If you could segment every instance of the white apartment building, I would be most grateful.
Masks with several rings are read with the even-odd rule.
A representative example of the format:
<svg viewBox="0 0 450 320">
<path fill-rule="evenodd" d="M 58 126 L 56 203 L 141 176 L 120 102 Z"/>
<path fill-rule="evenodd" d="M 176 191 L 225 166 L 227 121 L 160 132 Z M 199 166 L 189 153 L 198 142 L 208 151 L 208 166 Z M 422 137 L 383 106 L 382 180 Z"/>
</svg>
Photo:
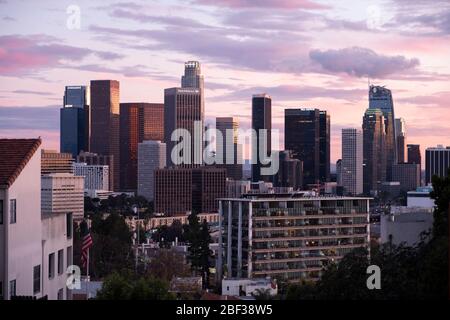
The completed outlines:
<svg viewBox="0 0 450 320">
<path fill-rule="evenodd" d="M 154 201 L 154 189 L 155 179 L 154 170 L 166 167 L 166 144 L 159 141 L 146 140 L 138 144 L 138 190 L 137 194 L 144 197 L 150 201 Z"/>
<path fill-rule="evenodd" d="M 74 221 L 79 221 L 83 219 L 84 213 L 84 178 L 81 176 L 74 176 L 73 174 L 65 173 L 54 173 L 56 174 L 43 175 L 41 182 L 41 192 L 42 214 L 61 214 L 72 213 Z"/>
<path fill-rule="evenodd" d="M 350 128 L 351 129 L 342 129 L 342 154 L 340 178 L 345 194 L 358 195 L 363 193 L 363 135 L 362 130 Z"/>
<path fill-rule="evenodd" d="M 98 190 L 105 191 L 109 190 L 109 165 L 89 165 L 85 163 L 74 163 L 73 166 L 75 176 L 84 176 L 84 189 L 85 193 L 90 194 L 94 193 Z"/>
<path fill-rule="evenodd" d="M 19 296 L 35 298 L 62 299 L 70 298 L 70 293 L 66 288 L 65 283 L 67 279 L 66 267 L 72 263 L 72 214 L 41 214 L 41 139 L 0 139 L 0 204 L 0 297 L 7 300 Z"/>
</svg>

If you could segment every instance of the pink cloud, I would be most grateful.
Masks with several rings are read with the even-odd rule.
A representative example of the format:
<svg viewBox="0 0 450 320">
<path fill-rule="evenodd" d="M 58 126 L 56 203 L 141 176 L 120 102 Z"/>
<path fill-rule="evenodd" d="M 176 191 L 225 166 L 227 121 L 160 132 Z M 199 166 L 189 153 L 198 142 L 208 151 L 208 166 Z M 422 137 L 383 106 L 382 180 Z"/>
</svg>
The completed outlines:
<svg viewBox="0 0 450 320">
<path fill-rule="evenodd" d="M 328 7 L 308 0 L 197 0 L 196 2 L 200 4 L 229 7 L 234 8 L 247 8 L 251 7 L 266 8 L 292 9 L 323 9 Z"/>
</svg>

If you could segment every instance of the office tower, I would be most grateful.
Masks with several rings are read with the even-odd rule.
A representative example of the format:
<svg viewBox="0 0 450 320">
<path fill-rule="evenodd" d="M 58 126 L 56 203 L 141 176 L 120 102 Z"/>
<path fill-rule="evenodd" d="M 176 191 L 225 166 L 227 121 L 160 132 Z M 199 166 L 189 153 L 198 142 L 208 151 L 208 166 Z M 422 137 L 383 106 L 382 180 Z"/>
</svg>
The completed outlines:
<svg viewBox="0 0 450 320">
<path fill-rule="evenodd" d="M 108 188 L 104 190 L 113 190 L 114 184 L 114 178 L 113 180 L 114 173 L 113 160 L 114 156 L 104 155 L 99 155 L 95 153 L 87 152 L 81 152 L 77 158 L 77 163 L 85 163 L 88 165 L 93 165 L 108 166 L 108 177 L 109 181 L 108 184 Z"/>
<path fill-rule="evenodd" d="M 421 158 L 420 145 L 416 144 L 408 144 L 407 147 L 407 154 L 408 160 L 407 158 L 408 163 L 412 163 L 421 164 Z"/>
<path fill-rule="evenodd" d="M 150 141 L 146 140 L 138 144 L 138 164 L 137 171 L 138 175 L 137 184 L 137 195 L 145 197 L 149 201 L 154 201 L 154 187 L 155 183 L 154 172 L 157 169 L 163 169 L 166 165 L 166 144 L 159 141 Z"/>
<path fill-rule="evenodd" d="M 408 163 L 399 163 L 394 165 L 393 164 L 392 173 L 392 181 L 396 181 L 400 182 L 400 191 L 406 191 L 416 190 L 421 184 L 421 171 L 420 164 Z"/>
<path fill-rule="evenodd" d="M 319 116 L 319 150 L 319 180 L 322 182 L 330 182 L 330 117 L 326 111 L 320 111 Z"/>
<path fill-rule="evenodd" d="M 342 257 L 356 248 L 369 248 L 369 198 L 343 197 L 296 197 L 291 194 L 272 194 L 270 198 L 265 195 L 258 196 L 250 194 L 241 198 L 228 198 L 220 199 L 219 208 L 219 229 L 223 231 L 219 237 L 218 274 L 231 278 L 260 278 L 271 277 L 286 281 L 311 280 L 319 279 L 323 271 L 323 266 L 332 261 L 339 262 Z M 222 265 L 225 265 L 226 274 L 223 274 Z"/>
<path fill-rule="evenodd" d="M 363 148 L 363 189 L 365 194 L 376 194 L 380 189 L 381 184 L 386 181 L 386 155 L 385 142 L 386 132 L 384 128 L 385 124 L 383 113 L 378 109 L 369 109 L 366 110 L 363 119 L 363 139 L 364 143 Z"/>
<path fill-rule="evenodd" d="M 216 130 L 221 133 L 223 139 L 216 139 L 216 159 L 222 160 L 222 163 L 217 166 L 227 170 L 227 177 L 236 180 L 241 180 L 243 175 L 242 160 L 242 145 L 238 144 L 238 132 L 239 126 L 238 119 L 234 117 L 216 117 Z M 228 144 L 227 138 L 227 134 L 231 135 L 232 141 Z"/>
<path fill-rule="evenodd" d="M 303 183 L 304 187 L 311 185 L 329 181 L 330 177 L 330 119 L 326 112 L 318 109 L 285 109 L 285 148 L 293 151 L 293 156 L 297 159 L 303 161 Z"/>
<path fill-rule="evenodd" d="M 66 86 L 63 101 L 63 106 L 60 110 L 60 151 L 63 152 L 71 153 L 74 158 L 82 151 L 89 151 L 90 127 L 90 100 L 89 86 Z"/>
<path fill-rule="evenodd" d="M 119 118 L 120 114 L 119 101 L 119 82 L 114 80 L 95 80 L 91 82 L 90 94 L 91 92 L 91 140 L 90 151 L 105 156 L 112 156 L 111 161 L 111 168 L 110 173 L 112 176 L 113 184 L 110 184 L 110 188 L 115 191 L 120 188 L 120 145 L 119 141 L 120 127 L 120 122 Z"/>
<path fill-rule="evenodd" d="M 272 119 L 271 115 L 272 109 L 272 100 L 270 96 L 264 93 L 265 94 L 257 94 L 252 96 L 252 128 L 256 133 L 256 145 L 252 145 L 252 182 L 265 181 L 269 181 L 273 178 L 270 176 L 265 176 L 261 174 L 261 168 L 265 166 L 262 164 L 260 154 L 264 144 L 266 147 L 266 157 L 272 153 L 271 145 L 271 141 Z"/>
<path fill-rule="evenodd" d="M 231 180 L 227 179 L 226 182 L 226 197 L 233 198 L 239 198 L 244 194 L 250 192 L 251 184 L 252 183 L 248 180 Z"/>
<path fill-rule="evenodd" d="M 43 175 L 41 179 L 41 206 L 42 214 L 71 214 L 74 221 L 81 221 L 84 217 L 84 177 L 78 176 L 68 173 L 51 173 L 53 174 Z"/>
<path fill-rule="evenodd" d="M 406 123 L 404 119 L 402 118 L 399 118 L 395 119 L 395 130 L 397 138 L 397 151 L 398 163 L 402 163 L 407 162 L 406 155 Z"/>
<path fill-rule="evenodd" d="M 72 164 L 74 160 L 71 153 L 59 153 L 54 150 L 47 150 L 41 149 L 41 175 L 53 173 L 71 173 L 73 172 L 72 168 Z"/>
<path fill-rule="evenodd" d="M 84 177 L 84 190 L 88 196 L 94 198 L 97 191 L 109 191 L 109 165 L 89 165 L 83 162 L 73 163 L 74 175 Z"/>
<path fill-rule="evenodd" d="M 371 85 L 369 89 L 369 109 L 375 110 L 378 109 L 382 112 L 384 118 L 385 142 L 384 152 L 386 155 L 386 177 L 387 181 L 391 181 L 391 175 L 392 165 L 398 162 L 397 151 L 397 135 L 395 131 L 395 127 L 394 120 L 395 118 L 393 100 L 391 91 L 382 86 L 377 86 Z"/>
<path fill-rule="evenodd" d="M 441 177 L 447 176 L 448 169 L 450 168 L 450 145 L 445 148 L 441 145 L 436 146 L 438 147 L 431 147 L 426 149 L 425 158 L 425 183 L 428 184 L 432 182 L 432 177 L 435 175 Z"/>
<path fill-rule="evenodd" d="M 163 139 L 164 130 L 163 126 L 164 122 L 164 105 L 155 103 L 120 103 L 120 181 L 121 185 L 120 190 L 125 191 L 137 191 L 138 144 L 142 142 L 147 138 L 156 138 Z"/>
<path fill-rule="evenodd" d="M 303 176 L 303 166 L 302 161 L 294 158 L 291 150 L 284 150 L 279 152 L 279 168 L 278 172 L 274 176 L 273 183 L 274 187 L 293 188 L 293 190 L 298 190 L 302 188 L 303 182 L 302 180 Z"/>
<path fill-rule="evenodd" d="M 336 181 L 338 186 L 342 186 L 342 159 L 338 159 L 336 162 Z"/>
<path fill-rule="evenodd" d="M 53 300 L 71 298 L 70 290 L 65 289 L 68 276 L 65 267 L 72 264 L 73 232 L 71 214 L 54 214 L 50 215 L 41 213 L 41 139 L 0 139 L 0 204 L 0 237 L 1 241 L 0 258 L 0 296 L 6 300 L 15 299 L 28 299 L 32 297 Z"/>
<path fill-rule="evenodd" d="M 343 186 L 345 194 L 357 195 L 363 193 L 363 132 L 359 129 L 348 128 L 350 129 L 342 129 L 342 153 L 341 176 L 341 185 Z"/>
<path fill-rule="evenodd" d="M 226 170 L 217 168 L 204 166 L 197 168 L 186 168 L 180 167 L 161 169 L 155 170 L 155 212 L 160 213 L 164 213 L 170 215 L 185 214 L 186 212 L 203 213 L 218 212 L 218 198 L 225 196 L 226 190 Z"/>
<path fill-rule="evenodd" d="M 181 87 L 184 88 L 197 88 L 202 90 L 203 92 L 204 84 L 204 78 L 202 74 L 201 73 L 201 66 L 199 62 L 197 61 L 189 61 L 185 63 L 185 70 L 181 80 Z"/>
</svg>

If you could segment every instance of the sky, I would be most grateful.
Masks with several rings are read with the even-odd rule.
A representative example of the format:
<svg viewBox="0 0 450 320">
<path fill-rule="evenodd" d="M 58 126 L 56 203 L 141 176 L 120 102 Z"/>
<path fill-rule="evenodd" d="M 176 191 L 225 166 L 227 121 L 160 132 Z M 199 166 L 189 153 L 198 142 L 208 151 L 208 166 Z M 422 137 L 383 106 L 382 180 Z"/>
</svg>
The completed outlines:
<svg viewBox="0 0 450 320">
<path fill-rule="evenodd" d="M 52 1 L 0 0 L 0 137 L 42 137 L 44 148 L 59 149 L 59 110 L 66 85 L 88 85 L 90 80 L 101 79 L 120 80 L 120 102 L 163 102 L 163 88 L 179 86 L 185 60 L 200 60 L 205 81 L 205 123 L 213 123 L 216 116 L 237 116 L 243 129 L 249 128 L 251 123 L 251 95 L 257 93 L 268 93 L 272 98 L 272 126 L 280 131 L 280 147 L 284 142 L 284 108 L 319 108 L 331 114 L 331 162 L 341 157 L 341 128 L 361 128 L 363 114 L 368 105 L 368 83 L 383 85 L 392 90 L 396 117 L 405 118 L 407 131 L 407 143 L 420 144 L 422 149 L 440 144 L 450 146 L 450 0 L 429 0 L 334 1 L 328 0 L 126 0 L 106 1 L 66 0 Z"/>
</svg>

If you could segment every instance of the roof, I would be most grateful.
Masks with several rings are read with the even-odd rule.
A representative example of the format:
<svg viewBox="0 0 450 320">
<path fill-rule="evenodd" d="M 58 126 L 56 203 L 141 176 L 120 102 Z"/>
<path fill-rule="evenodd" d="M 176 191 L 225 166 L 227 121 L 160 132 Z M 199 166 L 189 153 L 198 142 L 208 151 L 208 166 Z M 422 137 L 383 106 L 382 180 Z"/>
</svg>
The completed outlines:
<svg viewBox="0 0 450 320">
<path fill-rule="evenodd" d="M 11 186 L 20 174 L 31 158 L 38 149 L 41 144 L 41 138 L 36 139 L 0 139 L 0 186 L 9 188 Z"/>
</svg>

